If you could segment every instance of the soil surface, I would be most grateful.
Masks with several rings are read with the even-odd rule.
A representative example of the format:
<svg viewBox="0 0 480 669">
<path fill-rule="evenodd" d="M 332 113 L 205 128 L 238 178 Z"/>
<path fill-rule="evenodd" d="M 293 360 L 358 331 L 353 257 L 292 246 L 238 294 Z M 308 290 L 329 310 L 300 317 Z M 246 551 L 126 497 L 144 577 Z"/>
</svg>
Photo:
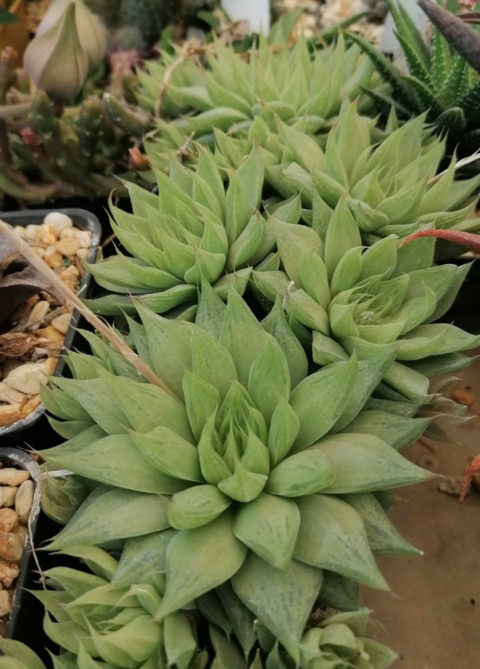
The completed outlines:
<svg viewBox="0 0 480 669">
<path fill-rule="evenodd" d="M 364 590 L 362 603 L 373 610 L 374 623 L 371 632 L 376 639 L 387 644 L 399 653 L 400 657 L 393 669 L 472 669 L 480 666 L 480 493 L 472 490 L 463 504 L 459 505 L 458 496 L 439 491 L 440 478 L 436 478 L 425 485 L 397 490 L 398 500 L 391 512 L 392 521 L 405 538 L 425 553 L 423 557 L 401 558 L 383 558 L 379 560 L 380 567 L 391 587 L 392 594 Z M 463 425 L 448 429 L 449 436 L 457 443 L 448 444 L 425 440 L 412 446 L 405 453 L 412 461 L 438 474 L 453 478 L 449 482 L 455 486 L 455 478 L 462 476 L 471 459 L 480 453 L 480 398 L 480 358 L 466 371 L 457 374 L 460 379 L 453 387 L 473 394 L 475 401 L 468 411 L 473 420 Z"/>
</svg>

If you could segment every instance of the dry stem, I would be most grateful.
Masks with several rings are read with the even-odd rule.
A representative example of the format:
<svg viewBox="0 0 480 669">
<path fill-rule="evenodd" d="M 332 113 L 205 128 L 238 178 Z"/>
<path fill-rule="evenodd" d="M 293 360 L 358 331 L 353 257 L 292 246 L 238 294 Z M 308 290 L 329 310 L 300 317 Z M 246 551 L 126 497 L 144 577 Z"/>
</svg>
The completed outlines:
<svg viewBox="0 0 480 669">
<path fill-rule="evenodd" d="M 84 318 L 104 337 L 112 344 L 121 355 L 135 367 L 139 374 L 143 376 L 151 383 L 161 388 L 181 403 L 179 399 L 153 371 L 122 339 L 111 326 L 96 315 L 67 287 L 55 273 L 24 241 L 9 224 L 0 219 L 0 234 L 4 235 L 12 245 L 39 273 L 51 286 L 57 295 L 61 296 L 67 304 L 77 309 Z"/>
</svg>

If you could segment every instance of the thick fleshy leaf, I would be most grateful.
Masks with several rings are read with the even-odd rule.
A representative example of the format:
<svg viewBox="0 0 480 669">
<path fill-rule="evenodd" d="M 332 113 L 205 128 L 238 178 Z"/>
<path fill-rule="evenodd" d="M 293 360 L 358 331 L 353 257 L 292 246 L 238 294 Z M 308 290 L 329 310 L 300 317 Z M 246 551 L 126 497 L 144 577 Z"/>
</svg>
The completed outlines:
<svg viewBox="0 0 480 669">
<path fill-rule="evenodd" d="M 289 367 L 292 390 L 307 376 L 308 368 L 308 361 L 304 349 L 295 335 L 290 328 L 282 306 L 281 300 L 277 299 L 270 313 L 262 322 L 263 328 L 276 339 L 282 349 L 287 361 Z"/>
<path fill-rule="evenodd" d="M 78 380 L 59 378 L 55 378 L 55 384 L 63 390 L 82 406 L 87 412 L 102 429 L 109 434 L 118 434 L 125 433 L 130 424 L 127 418 L 115 400 L 115 397 L 104 379 Z"/>
<path fill-rule="evenodd" d="M 203 594 L 221 585 L 236 573 L 244 561 L 247 548 L 234 537 L 232 526 L 232 516 L 227 512 L 214 521 L 203 527 L 178 533 L 170 542 L 166 558 L 166 573 L 167 577 L 165 594 L 161 605 L 155 616 L 158 620 L 183 607 Z"/>
<path fill-rule="evenodd" d="M 329 278 L 331 279 L 339 262 L 346 252 L 353 248 L 363 245 L 361 239 L 357 224 L 350 211 L 347 204 L 346 198 L 342 198 L 339 203 L 330 221 L 327 233 L 325 247 L 325 262 Z"/>
<path fill-rule="evenodd" d="M 254 624 L 255 620 L 251 611 L 245 607 L 232 588 L 230 582 L 226 582 L 217 589 L 217 593 L 222 603 L 225 610 L 228 611 L 228 618 L 232 625 L 235 635 L 243 649 L 245 656 L 247 656 L 256 642 L 257 638 Z"/>
<path fill-rule="evenodd" d="M 98 634 L 90 625 L 90 632 L 92 640 L 98 654 L 105 660 L 124 669 L 129 669 L 134 662 L 138 664 L 148 660 L 157 650 L 160 646 L 162 641 L 162 627 L 148 615 L 137 617 L 122 628 L 106 634 Z"/>
<path fill-rule="evenodd" d="M 428 350 L 427 355 L 442 355 L 471 349 L 479 345 L 480 337 L 467 333 L 455 326 L 447 324 L 432 324 L 430 325 L 423 325 L 408 333 L 407 337 L 401 342 L 398 355 L 398 360 L 417 360 L 421 357 L 426 357 L 422 352 L 426 346 Z M 433 342 L 433 347 L 429 346 L 429 342 Z"/>
<path fill-rule="evenodd" d="M 343 430 L 344 433 L 365 434 L 374 436 L 389 444 L 397 450 L 402 450 L 418 439 L 423 433 L 430 422 L 430 418 L 405 418 L 401 416 L 396 416 L 390 413 L 379 411 L 363 411 Z"/>
<path fill-rule="evenodd" d="M 374 554 L 383 555 L 418 555 L 421 553 L 408 543 L 397 531 L 382 508 L 380 504 L 372 494 L 366 493 L 355 495 L 344 495 L 342 499 L 355 509 L 364 523 L 370 546 Z"/>
<path fill-rule="evenodd" d="M 332 571 L 323 570 L 324 577 L 321 590 L 319 596 L 319 603 L 324 606 L 342 611 L 354 611 L 360 608 L 359 599 L 359 586 L 357 582 L 340 575 Z"/>
<path fill-rule="evenodd" d="M 165 319 L 149 310 L 139 306 L 139 312 L 147 334 L 150 354 L 155 371 L 164 383 L 179 397 L 183 399 L 182 383 L 184 370 L 191 368 L 190 326 L 183 322 Z"/>
<path fill-rule="evenodd" d="M 268 221 L 268 225 L 273 229 L 283 265 L 290 280 L 294 281 L 295 285 L 299 288 L 303 288 L 302 281 L 301 262 L 302 258 L 308 251 L 313 250 L 321 253 L 323 250 L 323 243 L 319 237 L 312 229 L 305 226 L 295 226 L 287 223 L 283 223 L 273 218 Z"/>
<path fill-rule="evenodd" d="M 192 431 L 196 439 L 199 440 L 206 423 L 211 416 L 216 413 L 220 405 L 220 396 L 216 387 L 205 381 L 197 375 L 185 370 L 182 384 L 187 411 Z"/>
<path fill-rule="evenodd" d="M 125 419 L 123 424 L 130 424 L 139 433 L 147 433 L 158 427 L 164 427 L 173 431 L 191 443 L 196 443 L 190 428 L 187 411 L 183 405 L 160 387 L 110 375 L 105 377 L 108 387 L 113 391 L 114 401 L 128 418 L 129 423 Z"/>
<path fill-rule="evenodd" d="M 304 449 L 327 433 L 339 418 L 342 413 L 352 391 L 353 385 L 357 375 L 358 365 L 356 357 L 352 357 L 348 362 L 337 363 L 323 369 L 307 377 L 291 394 L 290 403 L 300 421 L 300 430 L 293 448 L 294 452 Z"/>
<path fill-rule="evenodd" d="M 135 584 L 148 583 L 152 576 L 165 571 L 165 558 L 168 545 L 170 541 L 177 532 L 169 529 L 161 532 L 156 532 L 143 536 L 127 539 L 118 566 L 112 580 L 112 586 L 119 587 L 129 587 Z"/>
<path fill-rule="evenodd" d="M 158 427 L 146 434 L 140 434 L 136 432 L 130 432 L 131 439 L 140 452 L 151 465 L 170 477 L 187 481 L 203 482 L 203 478 L 200 469 L 200 463 L 197 449 L 179 435 L 165 427 Z"/>
<path fill-rule="evenodd" d="M 91 494 L 75 514 L 67 527 L 60 532 L 49 546 L 49 550 L 56 550 L 79 544 L 94 545 L 101 545 L 119 539 L 140 536 L 165 529 L 169 526 L 167 502 L 160 496 L 118 489 L 111 489 L 100 487 Z"/>
<path fill-rule="evenodd" d="M 319 450 L 325 454 L 334 467 L 336 473 L 334 482 L 322 492 L 329 494 L 358 493 L 389 489 L 422 482 L 431 478 L 431 473 L 411 463 L 380 439 L 367 434 L 339 434 L 326 437 L 310 448 L 312 450 Z"/>
<path fill-rule="evenodd" d="M 324 569 L 330 570 L 369 586 L 380 589 L 388 589 L 387 584 L 379 572 L 369 546 L 367 535 L 361 518 L 347 503 L 337 498 L 323 495 L 312 495 L 298 500 L 301 517 L 301 525 L 294 556 L 297 560 Z"/>
<path fill-rule="evenodd" d="M 166 656 L 168 664 L 182 669 L 188 669 L 197 648 L 197 643 L 188 620 L 184 614 L 180 612 L 176 612 L 171 614 L 165 618 L 164 623 L 163 637 Z"/>
<path fill-rule="evenodd" d="M 27 646 L 22 643 L 8 639 L 1 639 L 0 644 L 0 649 L 7 658 L 11 658 L 23 664 L 26 669 L 46 669 L 45 665 L 36 654 L 36 653 Z"/>
<path fill-rule="evenodd" d="M 248 382 L 248 390 L 250 395 L 257 407 L 262 413 L 268 425 L 280 399 L 288 400 L 290 393 L 290 377 L 288 364 L 280 346 L 272 336 L 266 343 L 251 367 Z"/>
<path fill-rule="evenodd" d="M 230 290 L 227 307 L 220 337 L 220 342 L 230 354 L 235 364 L 240 382 L 247 388 L 251 366 L 268 340 L 268 336 L 256 319 L 245 302 L 235 291 Z"/>
<path fill-rule="evenodd" d="M 299 658 L 299 643 L 305 626 L 321 587 L 322 579 L 322 570 L 292 560 L 284 570 L 275 569 L 269 564 L 250 552 L 241 570 L 232 579 L 233 588 L 242 601 L 285 647 L 293 658 Z"/>
<path fill-rule="evenodd" d="M 219 516 L 232 504 L 232 499 L 221 493 L 219 489 L 213 485 L 199 485 L 184 491 L 173 496 L 169 508 L 169 519 L 171 526 L 179 530 L 185 530 L 194 529 L 205 525 L 213 521 Z"/>
<path fill-rule="evenodd" d="M 292 557 L 299 528 L 300 516 L 297 506 L 293 501 L 262 493 L 257 499 L 241 507 L 236 516 L 233 528 L 235 536 L 260 557 L 277 569 L 286 569 Z"/>
<path fill-rule="evenodd" d="M 66 555 L 78 558 L 85 562 L 90 570 L 95 574 L 109 581 L 111 580 L 118 566 L 118 561 L 111 555 L 105 551 L 95 546 L 76 546 L 62 550 L 62 555 Z"/>
<path fill-rule="evenodd" d="M 337 432 L 342 431 L 358 414 L 364 406 L 394 361 L 396 354 L 396 345 L 377 345 L 373 351 L 364 359 L 359 360 L 357 377 L 353 385 L 353 390 L 342 414 L 339 419 L 333 427 L 332 431 Z"/>
<path fill-rule="evenodd" d="M 329 335 L 329 319 L 326 310 L 312 298 L 302 289 L 288 289 L 284 300 L 285 308 L 288 314 L 302 325 L 311 330 L 318 331 L 326 335 Z"/>
<path fill-rule="evenodd" d="M 271 471 L 266 488 L 267 492 L 284 497 L 298 497 L 312 494 L 328 488 L 335 481 L 335 470 L 326 456 L 318 457 L 309 450 L 294 454 L 282 461 Z"/>
<path fill-rule="evenodd" d="M 191 334 L 193 372 L 207 382 L 216 388 L 223 400 L 227 394 L 233 380 L 237 380 L 237 374 L 234 362 L 228 351 L 222 346 L 218 342 L 211 334 L 199 328 L 195 328 Z"/>
<path fill-rule="evenodd" d="M 71 450 L 71 447 L 63 446 L 51 451 L 46 460 L 60 469 L 66 469 L 92 480 L 116 487 L 148 493 L 173 494 L 184 488 L 183 484 L 153 468 L 150 463 L 142 454 L 128 435 L 112 435 L 99 440 L 83 448 Z"/>
<path fill-rule="evenodd" d="M 87 630 L 79 625 L 71 621 L 56 623 L 52 621 L 48 613 L 46 613 L 44 618 L 43 627 L 46 634 L 53 642 L 62 648 L 75 654 L 78 654 L 79 648 L 81 642 L 92 656 L 96 654 L 96 650 L 94 645 Z"/>
<path fill-rule="evenodd" d="M 200 294 L 198 310 L 195 321 L 199 326 L 217 340 L 219 339 L 224 317 L 226 310 L 226 306 L 220 297 L 207 281 L 203 281 Z"/>
<path fill-rule="evenodd" d="M 215 654 L 215 658 L 210 669 L 245 669 L 245 660 L 238 646 L 235 644 L 216 627 L 213 625 L 210 626 L 210 637 L 213 648 Z"/>
<path fill-rule="evenodd" d="M 234 463 L 233 474 L 218 483 L 218 487 L 222 492 L 238 502 L 247 503 L 257 498 L 264 488 L 268 477 L 263 474 L 259 474 L 251 471 L 244 466 L 241 461 L 237 460 Z"/>
<path fill-rule="evenodd" d="M 300 423 L 297 415 L 288 402 L 281 398 L 272 416 L 268 438 L 268 446 L 270 454 L 270 459 L 272 468 L 284 459 L 294 444 L 300 428 Z"/>
</svg>

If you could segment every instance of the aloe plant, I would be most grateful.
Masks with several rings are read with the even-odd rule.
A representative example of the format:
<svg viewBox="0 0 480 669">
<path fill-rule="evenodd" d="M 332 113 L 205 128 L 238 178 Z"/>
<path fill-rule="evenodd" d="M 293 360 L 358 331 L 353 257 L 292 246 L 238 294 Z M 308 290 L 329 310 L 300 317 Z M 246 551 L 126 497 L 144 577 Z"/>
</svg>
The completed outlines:
<svg viewBox="0 0 480 669">
<path fill-rule="evenodd" d="M 166 551 L 166 591 L 153 617 L 158 621 L 227 582 L 241 600 L 297 661 L 302 632 L 322 587 L 323 570 L 381 589 L 388 587 L 375 564 L 373 553 L 412 554 L 416 552 L 391 526 L 376 494 L 388 489 L 425 480 L 431 475 L 407 461 L 396 451 L 424 430 L 428 420 L 380 414 L 363 417 L 361 410 L 367 400 L 365 381 L 356 356 L 307 376 L 306 355 L 284 320 L 279 319 L 272 336 L 260 325 L 241 297 L 232 288 L 226 308 L 212 290 L 203 291 L 196 324 L 164 319 L 139 305 L 143 325 L 130 321 L 137 352 L 160 375 L 170 392 L 145 382 L 100 339 L 89 333 L 95 357 L 71 353 L 69 359 L 75 379 L 56 379 L 54 389 L 43 391 L 45 405 L 57 419 L 52 423 L 59 433 L 70 436 L 68 443 L 42 453 L 49 465 L 97 482 L 97 487 L 50 545 L 51 550 L 62 550 L 78 544 L 106 545 L 134 537 L 177 529 Z M 381 350 L 370 362 L 380 382 L 387 351 Z M 289 607 L 280 605 L 287 596 Z"/>
<path fill-rule="evenodd" d="M 469 63 L 467 58 L 456 51 L 458 45 L 462 52 L 462 39 L 452 39 L 453 33 L 448 34 L 435 28 L 431 44 L 427 43 L 400 1 L 386 0 L 395 21 L 398 38 L 409 70 L 408 74 L 398 72 L 393 64 L 365 39 L 352 33 L 349 37 L 367 53 L 388 86 L 388 90 L 382 91 L 369 88 L 365 91 L 375 100 L 380 110 L 388 113 L 388 109 L 392 104 L 400 117 L 404 119 L 424 113 L 440 134 L 448 136 L 449 146 L 454 152 L 460 143 L 462 152 L 473 153 L 479 145 L 480 129 L 476 113 L 480 92 L 479 74 Z M 436 13 L 436 3 L 429 0 L 420 5 L 430 15 Z M 460 10 L 458 0 L 449 0 L 447 7 L 454 15 Z M 454 19 L 445 12 L 444 25 L 453 24 Z M 465 30 L 474 34 L 479 28 L 464 26 Z M 439 0 L 438 5 L 444 4 Z"/>
</svg>

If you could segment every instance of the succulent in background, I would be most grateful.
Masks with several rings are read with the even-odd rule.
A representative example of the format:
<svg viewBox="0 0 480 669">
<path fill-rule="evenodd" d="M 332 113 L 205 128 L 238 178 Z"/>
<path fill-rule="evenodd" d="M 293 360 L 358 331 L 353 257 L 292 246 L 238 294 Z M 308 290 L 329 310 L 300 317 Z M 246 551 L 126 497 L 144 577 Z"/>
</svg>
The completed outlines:
<svg viewBox="0 0 480 669">
<path fill-rule="evenodd" d="M 407 118 L 424 113 L 440 134 L 447 135 L 450 149 L 455 152 L 460 144 L 461 153 L 471 155 L 480 145 L 480 125 L 478 121 L 477 109 L 480 98 L 480 80 L 478 72 L 469 63 L 474 56 L 470 42 L 480 43 L 477 29 L 471 28 L 429 0 L 419 3 L 430 18 L 442 16 L 443 25 L 450 27 L 440 32 L 437 20 L 430 45 L 427 43 L 402 4 L 387 0 L 396 24 L 398 38 L 409 69 L 408 75 L 398 72 L 393 64 L 366 40 L 355 34 L 349 35 L 369 56 L 388 87 L 385 91 L 367 88 L 366 92 L 375 100 L 379 109 L 387 114 L 390 106 L 394 106 L 400 118 Z M 457 14 L 459 8 L 457 0 L 453 0 L 447 4 L 450 11 Z M 458 25 L 471 36 L 469 43 L 463 40 Z"/>
<path fill-rule="evenodd" d="M 127 105 L 123 97 L 128 97 L 128 85 L 120 83 L 118 95 L 109 92 L 103 94 L 103 99 L 94 94 L 88 95 L 75 106 L 57 107 L 42 90 L 33 96 L 29 88 L 30 81 L 16 67 L 16 54 L 7 48 L 0 58 L 0 102 L 9 102 L 0 107 L 0 143 L 2 147 L 0 163 L 0 191 L 18 200 L 32 203 L 60 197 L 108 197 L 114 188 L 119 188 L 118 194 L 124 194 L 119 178 L 127 178 L 147 187 L 149 183 L 129 167 L 129 149 L 141 140 L 144 132 L 152 126 L 149 115 L 138 107 Z"/>
<path fill-rule="evenodd" d="M 204 669 L 212 658 L 215 669 L 295 669 L 291 658 L 265 629 L 259 633 L 261 649 L 256 643 L 253 619 L 244 614 L 236 602 L 237 617 L 233 617 L 233 625 L 223 609 L 222 601 L 229 597 L 232 602 L 233 592 L 227 590 L 222 591 L 222 600 L 217 600 L 215 624 L 210 624 L 211 659 L 207 651 L 195 652 L 195 638 L 188 634 L 187 619 L 182 613 L 164 622 L 164 642 L 155 662 L 167 660 L 169 665 L 176 669 Z M 366 637 L 369 610 L 324 617 L 306 631 L 301 641 L 300 669 L 387 669 L 396 659 L 396 654 L 386 647 Z M 118 574 L 125 583 L 125 566 L 128 562 L 123 556 L 115 568 L 116 561 L 103 550 L 79 547 L 74 551 L 75 557 L 82 555 L 96 575 L 77 572 L 74 570 L 52 570 L 51 580 L 57 592 L 38 593 L 53 615 L 58 614 L 62 606 L 77 619 L 80 610 L 94 610 L 91 601 L 107 600 L 109 609 L 115 593 L 121 590 L 115 584 Z M 108 668 L 119 669 L 126 666 L 122 661 L 138 645 L 138 640 L 128 636 L 127 625 L 118 628 L 112 641 L 112 635 L 104 634 L 85 640 L 83 628 L 79 640 L 79 652 L 69 652 L 53 658 L 56 669 L 95 669 L 100 666 L 95 660 L 103 657 L 106 650 L 110 660 Z M 0 640 L 0 648 L 5 657 L 0 658 L 0 669 L 10 669 L 14 660 L 15 669 L 46 669 L 44 663 L 26 645 L 11 640 Z M 132 606 L 136 598 L 139 607 L 129 609 L 119 607 L 114 620 L 117 625 L 141 615 L 147 620 L 151 602 L 158 590 L 143 582 L 137 585 L 132 585 L 123 600 Z M 143 544 L 145 550 L 160 544 L 160 554 L 155 565 L 150 556 L 144 554 L 140 558 L 150 557 L 147 568 L 158 568 L 164 560 L 165 542 L 160 543 L 155 535 L 148 539 L 130 541 L 123 554 L 135 555 L 135 548 Z M 248 651 L 241 652 L 233 633 L 239 632 L 244 641 L 249 636 Z M 105 578 L 105 566 L 111 570 L 115 569 L 110 585 L 97 585 L 98 580 Z M 76 586 L 86 593 L 76 599 L 68 593 Z M 69 640 L 70 635 L 55 630 L 54 639 Z M 108 614 L 102 613 L 102 625 L 109 623 Z M 50 632 L 55 626 L 48 617 Z M 95 650 L 93 658 L 85 647 Z M 130 660 L 129 668 L 140 666 Z M 151 573 L 152 579 L 162 572 Z M 96 650 L 95 639 L 102 651 Z M 152 667 L 163 666 L 156 663 Z"/>
<path fill-rule="evenodd" d="M 213 129 L 226 132 L 249 127 L 256 116 L 263 114 L 265 110 L 276 113 L 286 124 L 293 125 L 304 122 L 310 134 L 325 133 L 330 129 L 344 99 L 354 100 L 371 81 L 374 68 L 369 59 L 362 55 L 357 46 L 347 48 L 341 35 L 336 45 L 310 54 L 305 38 L 299 38 L 291 51 L 286 46 L 272 47 L 266 39 L 261 39 L 258 47 L 252 47 L 248 63 L 229 47 L 216 43 L 214 56 L 207 51 L 206 60 L 209 69 L 201 69 L 190 60 L 178 67 L 173 73 L 163 98 L 162 119 L 159 124 L 160 135 L 148 152 L 154 168 L 163 169 L 167 166 L 170 154 L 181 147 L 192 132 L 198 141 L 213 143 Z M 168 63 L 163 67 L 156 62 L 146 63 L 146 72 L 139 72 L 138 76 L 142 89 L 138 97 L 141 105 L 153 112 L 158 101 L 158 95 Z M 190 112 L 189 116 L 168 121 L 166 117 L 172 114 L 172 108 L 176 114 Z"/>
<path fill-rule="evenodd" d="M 365 637 L 369 614 L 369 610 L 363 609 L 353 613 L 339 614 L 324 618 L 305 632 L 300 644 L 300 661 L 297 666 L 301 669 L 375 669 L 388 669 L 397 658 L 395 653 L 383 645 Z M 258 651 L 253 662 L 246 662 L 234 643 L 230 640 L 218 629 L 211 627 L 210 635 L 216 658 L 214 665 L 216 669 L 230 669 L 230 667 L 238 667 L 244 669 L 294 669 L 295 665 L 289 656 L 279 645 L 274 643 L 274 639 L 264 632 L 259 632 L 260 642 L 267 657 L 263 660 L 264 654 Z"/>
<path fill-rule="evenodd" d="M 307 376 L 307 358 L 283 318 L 277 318 L 272 335 L 262 328 L 240 296 L 231 289 L 227 307 L 209 290 L 203 292 L 196 324 L 165 319 L 140 306 L 143 325 L 130 320 L 131 332 L 138 353 L 160 376 L 172 394 L 142 380 L 123 358 L 110 357 L 109 348 L 98 338 L 88 335 L 97 356 L 69 355 L 75 379 L 55 379 L 53 392 L 43 397 L 47 409 L 78 432 L 66 444 L 42 452 L 48 464 L 103 484 L 95 490 L 49 546 L 53 551 L 80 544 L 101 545 L 172 528 L 178 530 L 166 549 L 166 592 L 154 615 L 158 621 L 228 581 L 244 604 L 272 632 L 296 660 L 299 656 L 299 643 L 312 608 L 321 589 L 324 569 L 373 587 L 388 588 L 376 565 L 372 552 L 409 555 L 417 552 L 394 531 L 375 493 L 425 480 L 431 475 L 408 462 L 396 451 L 425 429 L 426 419 L 409 419 L 383 414 L 374 422 L 360 412 L 368 397 L 356 356 Z M 394 351 L 381 349 L 371 359 L 378 382 Z M 287 596 L 289 607 L 279 605 Z"/>
<path fill-rule="evenodd" d="M 54 658 L 54 666 L 63 669 L 74 667 L 92 668 L 107 666 L 113 669 L 167 666 L 174 666 L 178 669 L 198 668 L 206 666 L 193 661 L 198 654 L 195 630 L 185 613 L 175 612 L 160 623 L 152 618 L 162 599 L 164 584 L 165 554 L 169 538 L 167 532 L 128 540 L 118 561 L 110 554 L 97 547 L 78 545 L 69 550 L 62 551 L 62 555 L 81 559 L 88 567 L 88 571 L 57 566 L 45 572 L 46 582 L 51 589 L 32 592 L 45 607 L 44 629 L 47 636 L 66 652 Z M 37 669 L 44 666 L 31 650 L 15 642 L 2 640 L 1 648 L 5 655 L 24 663 L 19 668 Z"/>
<path fill-rule="evenodd" d="M 36 37 L 29 43 L 24 58 L 24 67 L 38 89 L 44 91 L 53 99 L 60 101 L 70 101 L 79 93 L 85 82 L 88 72 L 102 62 L 106 53 L 106 44 L 102 28 L 98 21 L 85 6 L 81 0 L 55 0 L 38 28 Z"/>
</svg>

